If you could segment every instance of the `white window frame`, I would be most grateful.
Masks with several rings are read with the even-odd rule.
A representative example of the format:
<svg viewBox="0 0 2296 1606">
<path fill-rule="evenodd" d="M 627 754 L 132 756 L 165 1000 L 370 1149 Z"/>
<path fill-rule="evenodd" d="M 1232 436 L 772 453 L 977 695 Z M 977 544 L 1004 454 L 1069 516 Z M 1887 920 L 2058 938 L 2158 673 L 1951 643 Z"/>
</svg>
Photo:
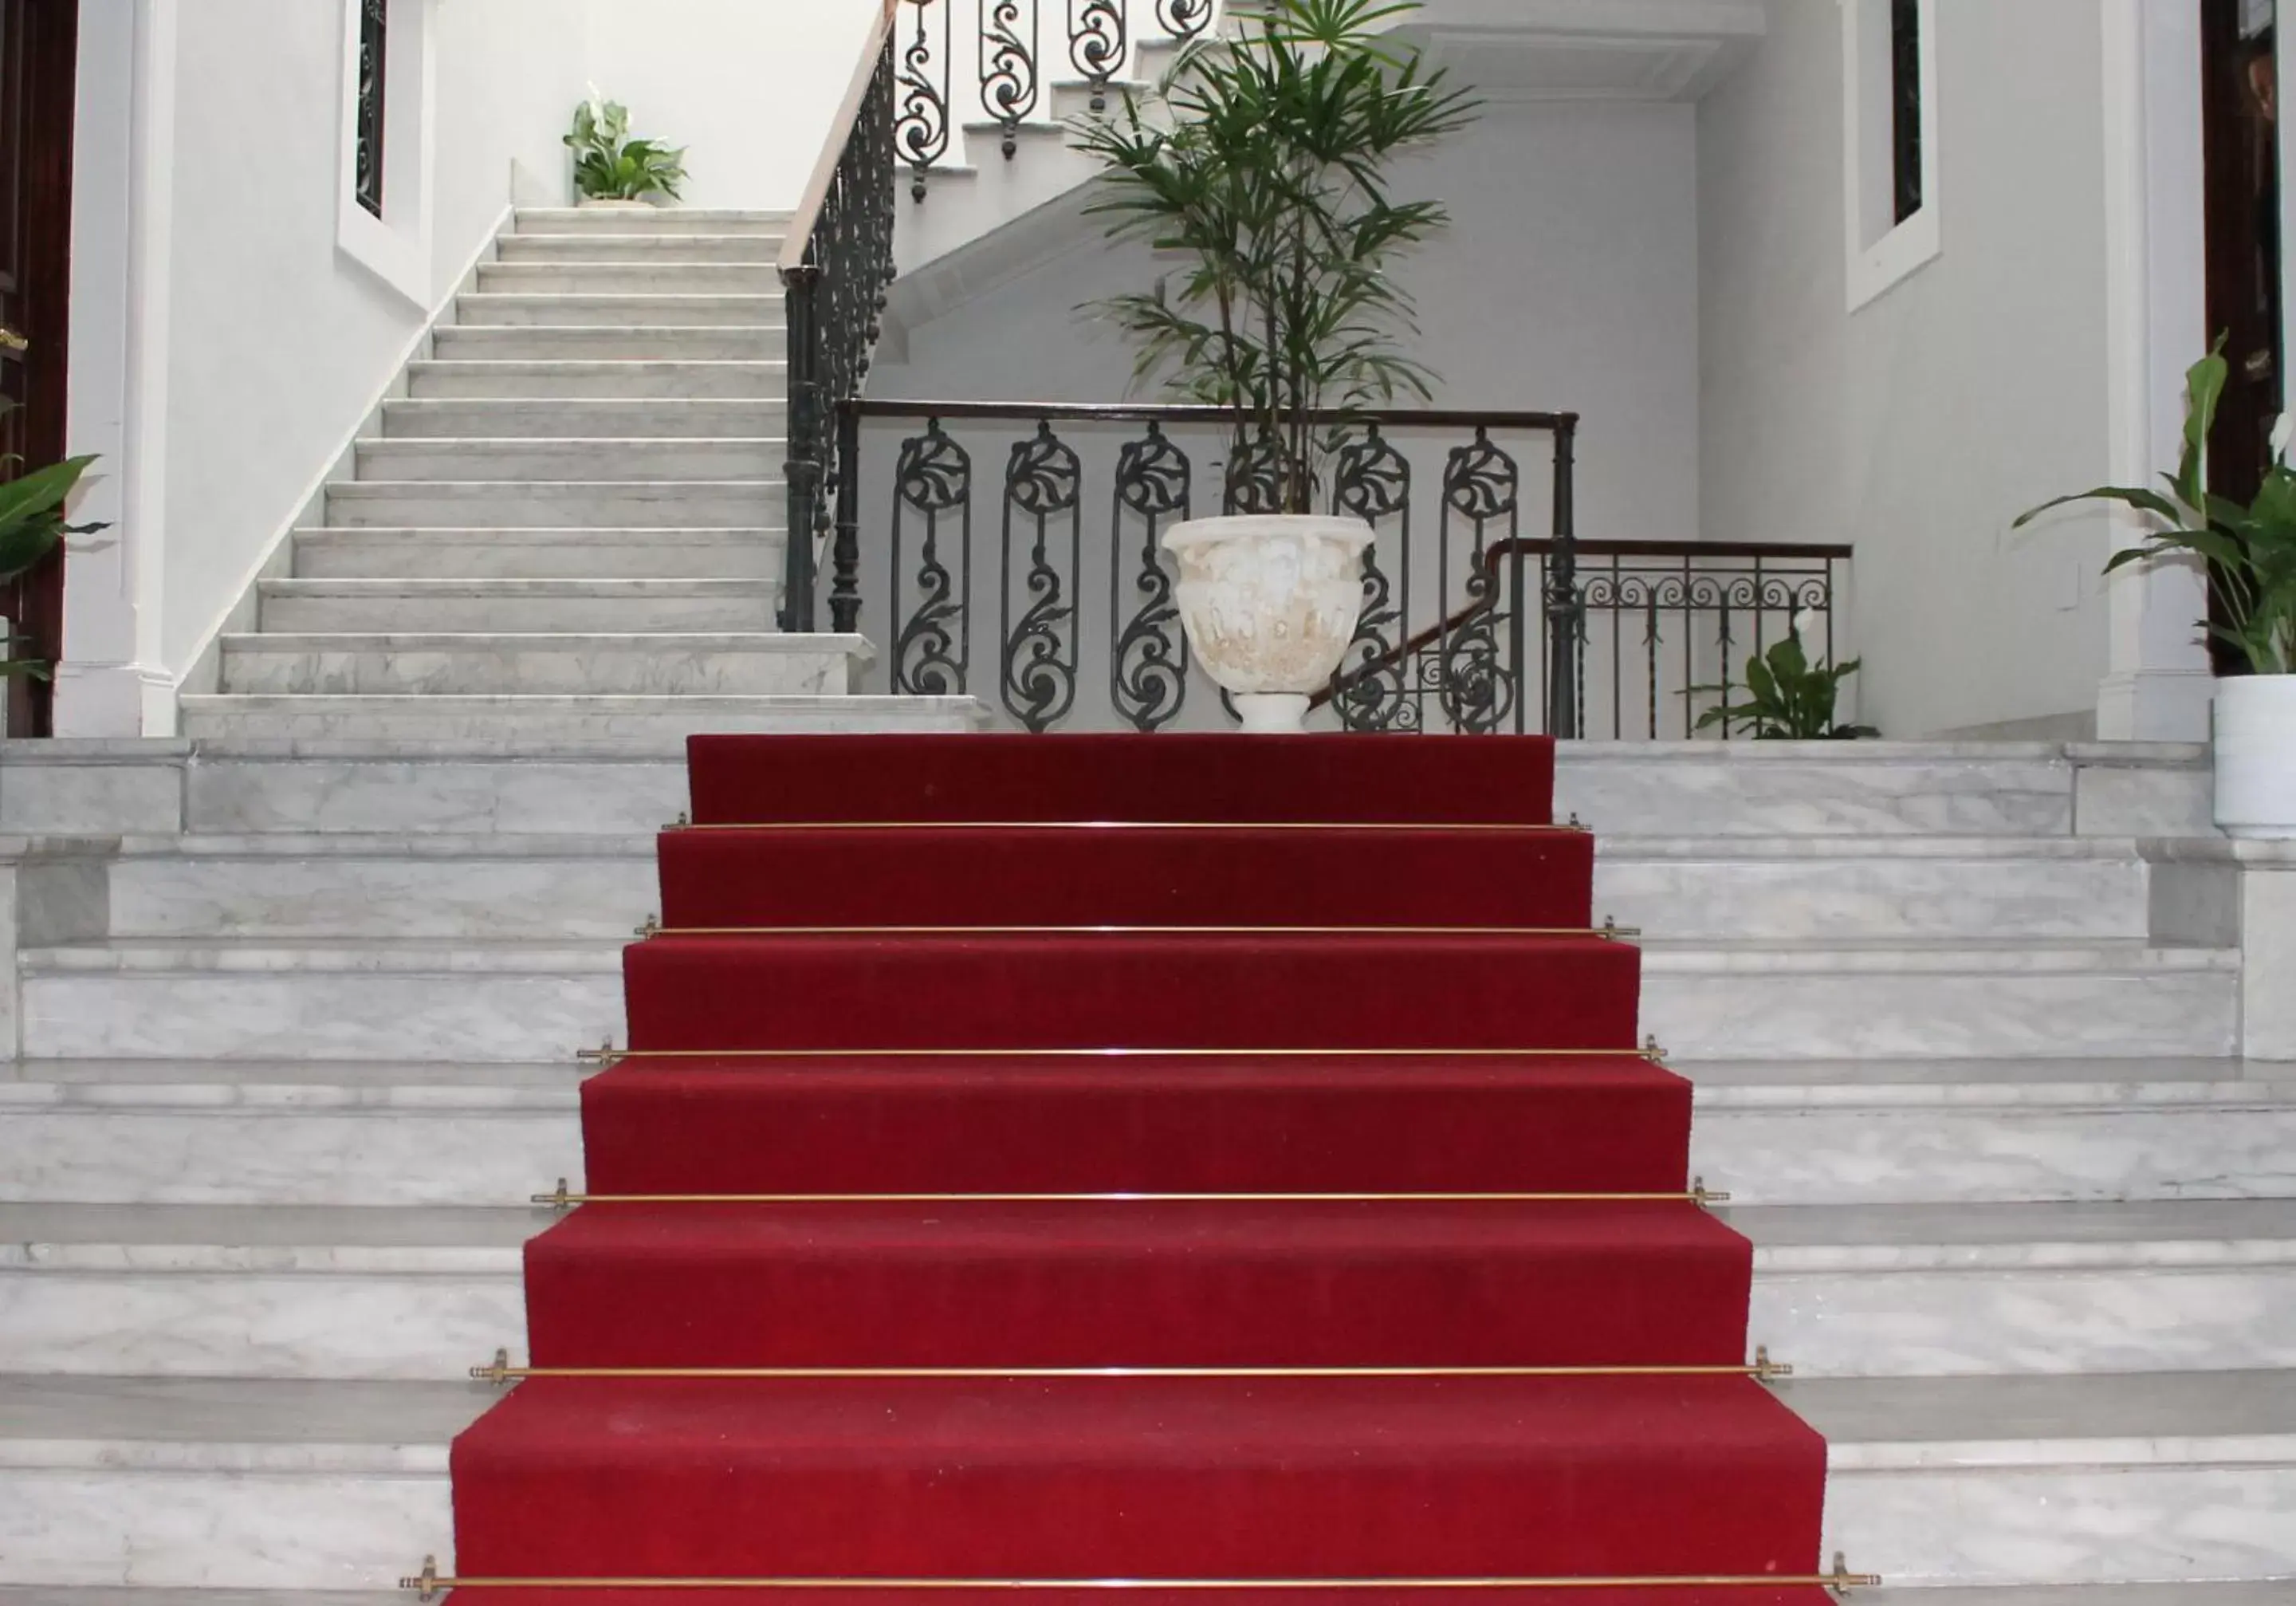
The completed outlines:
<svg viewBox="0 0 2296 1606">
<path fill-rule="evenodd" d="M 340 251 L 425 313 L 433 302 L 432 233 L 434 207 L 436 0 L 389 0 L 382 217 L 379 219 L 358 202 L 357 176 L 358 134 L 358 53 L 361 32 L 361 0 L 340 0 L 342 37 L 337 244 Z"/>
<path fill-rule="evenodd" d="M 1923 204 L 1918 210 L 1875 240 L 1867 239 L 1864 222 L 1868 211 L 1867 175 L 1874 171 L 1894 172 L 1894 163 L 1878 158 L 1868 144 L 1873 132 L 1863 90 L 1868 42 L 1865 36 L 1874 12 L 1886 16 L 1886 0 L 1841 0 L 1843 42 L 1845 214 L 1849 310 L 1854 313 L 1876 300 L 1939 256 L 1942 251 L 1939 70 L 1938 0 L 1918 0 L 1922 114 Z M 1885 118 L 1877 124 L 1886 138 L 1889 124 Z"/>
</svg>

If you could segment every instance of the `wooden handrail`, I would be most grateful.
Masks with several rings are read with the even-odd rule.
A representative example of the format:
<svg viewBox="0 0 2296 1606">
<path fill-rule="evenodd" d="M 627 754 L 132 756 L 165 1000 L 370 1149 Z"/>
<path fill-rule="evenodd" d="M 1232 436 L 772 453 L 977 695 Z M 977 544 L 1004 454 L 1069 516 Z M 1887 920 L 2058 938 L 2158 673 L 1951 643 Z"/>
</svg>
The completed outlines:
<svg viewBox="0 0 2296 1606">
<path fill-rule="evenodd" d="M 883 54 L 899 0 L 882 0 L 879 14 L 871 26 L 868 38 L 796 211 L 777 260 L 777 270 L 784 277 L 804 268 L 814 233 Z"/>
<path fill-rule="evenodd" d="M 1580 558 L 1610 556 L 1774 558 L 1849 562 L 1855 555 L 1849 545 L 1741 542 L 1671 542 L 1642 540 L 1581 541 L 1572 542 L 1573 552 Z M 1363 663 L 1341 672 L 1333 682 L 1310 696 L 1310 712 L 1327 705 L 1341 688 L 1379 674 L 1406 662 L 1464 624 L 1487 604 L 1475 602 Z M 1515 555 L 1543 557 L 1551 555 L 1561 543 L 1550 538 L 1513 538 L 1493 543 L 1487 550 L 1491 561 Z"/>
</svg>

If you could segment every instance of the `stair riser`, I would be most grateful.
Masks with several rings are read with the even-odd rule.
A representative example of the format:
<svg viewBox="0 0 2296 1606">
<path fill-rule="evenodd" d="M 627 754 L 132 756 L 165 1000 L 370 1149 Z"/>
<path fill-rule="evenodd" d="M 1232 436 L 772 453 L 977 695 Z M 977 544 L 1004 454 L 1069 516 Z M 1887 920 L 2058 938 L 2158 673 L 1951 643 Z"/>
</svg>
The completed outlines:
<svg viewBox="0 0 2296 1606">
<path fill-rule="evenodd" d="M 1714 974 L 1669 973 L 1669 955 L 1654 954 L 1646 966 L 1644 1025 L 1678 1059 L 2006 1058 L 2023 1056 L 2222 1057 L 2234 1053 L 2238 1039 L 2238 976 L 2229 971 L 1949 974 L 1755 971 Z"/>
<path fill-rule="evenodd" d="M 184 779 L 187 829 L 222 834 L 247 831 L 421 831 L 468 834 L 652 834 L 688 808 L 685 763 L 670 748 L 660 753 L 586 762 L 532 757 L 440 756 L 419 761 L 387 757 L 280 760 L 209 755 Z"/>
<path fill-rule="evenodd" d="M 260 608 L 264 630 L 280 632 L 451 632 L 455 633 L 770 631 L 775 622 L 774 590 L 766 581 L 753 596 L 645 597 L 392 596 L 368 597 L 266 597 Z"/>
<path fill-rule="evenodd" d="M 307 1471 L 27 1467 L 0 1470 L 0 1582 L 100 1586 L 388 1590 L 426 1552 L 451 1569 L 449 1489 L 440 1445 L 407 1453 L 405 1471 L 329 1470 L 330 1451 L 317 1449 Z M 2296 1466 L 2277 1460 L 2249 1467 L 2172 1465 L 2085 1470 L 2016 1467 L 1836 1472 L 1829 1483 L 1827 1552 L 1844 1549 L 1856 1564 L 1906 1585 L 2108 1583 L 2163 1577 L 2272 1578 L 2296 1573 L 2296 1534 L 2284 1517 L 2296 1504 Z M 164 1513 L 168 1542 L 160 1543 L 154 1524 Z"/>
<path fill-rule="evenodd" d="M 0 1131 L 0 1153 L 8 1160 L 0 1191 L 10 1201 L 67 1199 L 92 1204 L 517 1207 L 566 1176 L 578 1185 L 582 1174 L 579 1131 L 570 1091 L 555 1103 L 538 1095 L 532 1109 L 511 1113 L 457 1108 L 450 1102 L 379 1110 L 277 1108 L 108 1109 L 90 1105 L 45 1111 L 11 1109 Z M 368 1344 L 427 1344 L 419 1325 L 370 1334 Z M 499 1327 L 487 1346 L 523 1344 L 523 1327 Z M 520 1298 L 514 1269 L 505 1268 L 508 1297 Z M 307 1314 L 319 1332 L 327 1322 L 316 1305 Z"/>
<path fill-rule="evenodd" d="M 536 439 L 563 440 L 643 439 L 780 439 L 787 410 L 781 401 L 743 401 L 712 404 L 685 401 L 557 402 L 523 399 L 508 401 L 387 402 L 384 433 L 392 440 Z"/>
<path fill-rule="evenodd" d="M 394 976 L 291 974 L 216 978 L 223 996 L 250 987 L 262 1001 L 228 1009 L 194 976 L 171 984 L 142 975 L 33 976 L 25 988 L 32 1056 L 250 1054 L 241 1043 L 250 1031 L 273 1048 L 257 1058 L 311 1052 L 332 1058 L 407 1058 L 385 1047 L 397 1034 L 439 1017 L 421 1035 L 447 1056 L 519 1059 L 546 1058 L 598 1035 L 585 1030 L 567 1038 L 561 998 L 581 1000 L 581 1019 L 616 1019 L 621 993 L 617 975 L 537 977 L 493 1005 L 466 1001 L 459 979 L 430 992 Z M 1734 1162 L 1706 1166 L 1754 1202 L 1936 1198 L 1935 1184 L 1888 1180 L 1907 1174 L 1919 1152 L 1900 1147 L 1923 1138 L 1918 1125 L 1880 1145 L 1869 1130 L 1862 1154 L 1836 1153 L 1824 1116 L 1770 1116 L 1735 1112 L 1708 1116 L 1701 1134 Z M 2053 995 L 2030 979 L 1997 1002 L 2008 1021 L 2081 1021 L 2080 1044 L 2095 1054 L 2224 1055 L 2226 1045 L 2193 1046 L 2188 1038 L 2229 1031 L 2232 978 L 2209 976 L 2166 1001 L 2176 1029 L 2153 1023 L 2159 992 L 2122 979 L 2089 977 Z M 1733 997 L 1747 1025 L 1703 1041 L 1695 1058 L 1856 1058 L 1883 1001 L 1862 987 L 1825 986 L 1824 1009 L 1810 1004 L 1808 978 L 1737 978 Z M 1881 977 L 1910 1041 L 1884 1051 L 1915 1057 L 1945 1052 L 2005 1056 L 2030 1050 L 2030 1025 L 1990 1029 L 1959 1012 L 1975 1008 L 1969 978 Z M 193 737 L 468 736 L 447 712 L 413 710 L 361 714 L 357 731 L 341 729 L 347 716 L 276 714 L 210 716 L 196 700 L 187 704 L 186 728 Z M 660 721 L 599 721 L 553 729 L 528 716 L 511 728 L 536 736 L 774 727 L 774 718 L 689 714 Z M 1645 985 L 1646 1018 L 1662 1034 L 1686 1014 L 1671 978 L 1649 976 Z M 1804 1025 L 1792 1054 L 1770 1047 L 1768 1020 L 1797 1007 Z M 2098 1176 L 2111 1180 L 2128 1165 L 2108 1120 Z M 2207 1166 L 2161 1165 L 2157 1188 L 2177 1177 L 2221 1177 Z M 1724 1131 L 1757 1133 L 1752 1154 L 1742 1158 Z M 1874 1174 L 1865 1185 L 1831 1176 L 1835 1163 Z M 1992 1197 L 2105 1198 L 2094 1188 L 2073 1194 L 2015 1192 Z M 190 1047 L 184 1032 L 213 1033 L 219 1048 Z M 1949 1031 L 1915 1035 L 1919 1022 L 1955 1021 Z M 485 1028 L 466 1038 L 472 1013 L 486 1016 Z M 2234 1197 L 2251 1189 L 2210 1187 L 2207 1194 Z M 1818 1168 L 1816 1195 L 1797 1181 Z M 2296 1121 L 2284 1137 L 2296 1156 Z M 385 1028 L 377 1035 L 357 1023 L 365 1017 Z M 282 1012 L 276 1023 L 260 1020 L 266 1009 Z M 539 1012 L 521 1016 L 530 999 Z"/>
<path fill-rule="evenodd" d="M 787 379 L 785 367 L 780 362 L 419 362 L 410 368 L 409 394 L 415 399 L 528 399 L 542 398 L 629 401 L 645 399 L 748 399 L 771 404 L 776 417 L 786 410 Z M 756 432 L 778 436 L 784 431 L 775 426 Z"/>
<path fill-rule="evenodd" d="M 193 1459 L 197 1470 L 180 1470 L 163 1456 L 152 1466 L 88 1465 L 0 1467 L 0 1584 L 109 1587 L 389 1591 L 427 1552 L 447 1563 L 453 1516 L 443 1445 L 413 1454 L 420 1471 L 332 1470 L 327 1448 L 262 1454 L 251 1472 L 209 1457 Z"/>
<path fill-rule="evenodd" d="M 778 579 L 784 571 L 785 555 L 779 531 L 639 531 L 623 535 L 581 532 L 474 531 L 449 536 L 397 529 L 370 532 L 304 531 L 295 537 L 295 572 L 298 579 Z"/>
<path fill-rule="evenodd" d="M 775 327 L 783 323 L 786 306 L 780 296 L 655 293 L 620 295 L 465 295 L 458 301 L 458 323 L 467 326 L 608 327 L 621 330 L 712 326 Z"/>
<path fill-rule="evenodd" d="M 583 1046 L 621 1036 L 620 977 L 608 961 L 592 972 L 416 974 L 333 971 L 176 972 L 63 974 L 31 977 L 24 984 L 23 1028 L 27 1057 L 534 1062 L 563 1059 Z M 40 1197 L 74 1198 L 74 1194 L 49 1192 Z"/>
<path fill-rule="evenodd" d="M 411 742 L 537 746 L 612 745 L 650 752 L 669 751 L 693 734 L 971 733 L 979 726 L 965 708 L 927 704 L 895 708 L 811 704 L 790 706 L 762 698 L 737 707 L 679 705 L 673 698 L 635 709 L 604 699 L 591 706 L 528 707 L 516 700 L 460 706 L 419 697 L 398 702 L 288 697 L 269 703 L 189 696 L 183 701 L 183 733 L 195 740 Z"/>
<path fill-rule="evenodd" d="M 363 443 L 357 450 L 358 476 L 362 481 L 407 482 L 492 482 L 529 480 L 562 483 L 609 482 L 757 482 L 780 475 L 790 451 L 782 440 L 630 441 L 600 438 L 576 441 L 537 441 L 532 445 L 494 441 L 411 440 Z"/>
<path fill-rule="evenodd" d="M 524 1360 L 527 1316 L 516 1249 L 459 1252 L 472 1268 L 462 1272 L 269 1270 L 259 1259 L 243 1270 L 29 1270 L 0 1271 L 0 1342 L 15 1371 L 92 1376 L 189 1376 L 432 1380 L 454 1375 L 502 1347 Z M 2282 1264 L 2196 1272 L 2137 1268 L 2074 1273 L 2046 1270 L 1815 1277 L 1755 1272 L 1751 1338 L 1805 1378 L 2100 1373 L 2283 1368 L 2296 1363 L 2296 1267 Z"/>
<path fill-rule="evenodd" d="M 217 1272 L 0 1271 L 0 1342 L 16 1371 L 101 1377 L 191 1377 L 435 1381 L 457 1376 L 504 1345 L 521 1345 L 521 1297 L 515 1274 L 455 1275 Z"/>
<path fill-rule="evenodd" d="M 502 264 L 660 262 L 775 265 L 783 246 L 783 237 L 772 235 L 710 236 L 596 234 L 585 235 L 570 231 L 562 235 L 507 235 L 497 242 Z"/>
<path fill-rule="evenodd" d="M 658 262 L 619 264 L 603 262 L 521 262 L 479 267 L 478 287 L 482 293 L 538 294 L 717 294 L 763 295 L 778 292 L 782 288 L 775 268 L 769 264 L 706 264 L 672 256 Z"/>
<path fill-rule="evenodd" d="M 640 329 L 494 326 L 439 328 L 434 334 L 434 358 L 447 361 L 554 362 L 781 362 L 786 356 L 786 333 L 776 319 L 768 325 L 745 327 L 713 326 L 651 327 Z"/>
<path fill-rule="evenodd" d="M 1557 765 L 1557 818 L 1575 813 L 1601 836 L 1804 836 L 1938 834 L 1987 836 L 2065 836 L 2072 832 L 2074 778 L 2070 765 L 2040 760 L 1818 762 L 1742 758 L 1718 751 L 1713 758 L 1622 759 L 1566 752 Z"/>
<path fill-rule="evenodd" d="M 330 490 L 327 498 L 329 525 L 340 528 L 586 528 L 780 529 L 787 516 L 786 491 L 777 482 L 739 486 L 706 483 L 605 487 L 592 485 L 401 485 Z"/>
<path fill-rule="evenodd" d="M 635 852 L 627 856 L 500 860 L 464 858 L 126 858 L 111 872 L 111 926 L 115 936 L 236 936 L 611 940 L 625 939 L 660 904 L 651 853 Z"/>
<path fill-rule="evenodd" d="M 1828 1482 L 1825 1554 L 1844 1551 L 1857 1569 L 1878 1572 L 1893 1585 L 2109 1585 L 2165 1579 L 2268 1579 L 2296 1575 L 2296 1528 L 2285 1517 L 2296 1505 L 2296 1462 L 2281 1439 L 2255 1465 L 2014 1466 L 1844 1471 L 1838 1465 Z"/>
<path fill-rule="evenodd" d="M 1596 909 L 1654 939 L 1756 941 L 2064 938 L 2144 938 L 2148 926 L 2147 869 L 2132 856 L 2127 863 L 2101 860 L 1813 859 L 1759 861 L 1693 861 L 1598 859 L 1595 883 Z"/>
<path fill-rule="evenodd" d="M 791 224 L 786 215 L 676 208 L 647 208 L 586 207 L 521 210 L 518 215 L 511 235 L 633 235 L 654 239 L 690 235 L 739 236 L 774 242 L 776 251 Z"/>
<path fill-rule="evenodd" d="M 1711 1099 L 1702 1101 L 1693 1135 L 1692 1169 L 1742 1205 L 1948 1204 L 1964 1202 L 2174 1200 L 2183 1198 L 2296 1198 L 2296 1107 L 2226 1103 L 2062 1108 L 1936 1105 L 1898 1110 L 1830 1107 L 1819 1101 L 1773 1110 L 1734 1109 Z"/>
<path fill-rule="evenodd" d="M 774 695 L 841 696 L 856 689 L 854 661 L 843 652 L 812 653 L 693 651 L 671 647 L 550 651 L 510 647 L 489 651 L 285 652 L 227 647 L 224 658 L 224 688 L 227 693 L 369 695 Z"/>
</svg>

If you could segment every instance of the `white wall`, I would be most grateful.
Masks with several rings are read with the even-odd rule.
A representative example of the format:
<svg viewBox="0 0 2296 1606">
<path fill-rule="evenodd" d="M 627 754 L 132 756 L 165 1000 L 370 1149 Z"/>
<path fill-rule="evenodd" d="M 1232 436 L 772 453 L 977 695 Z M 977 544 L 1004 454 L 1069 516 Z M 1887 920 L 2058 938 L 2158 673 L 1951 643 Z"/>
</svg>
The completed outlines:
<svg viewBox="0 0 2296 1606">
<path fill-rule="evenodd" d="M 2103 515 L 2075 514 L 2025 534 L 2008 529 L 2022 508 L 2109 476 L 2102 32 L 2095 0 L 1940 0 L 1939 17 L 1942 255 L 1853 316 L 1846 311 L 1841 25 L 1838 0 L 1772 0 L 1770 35 L 1746 69 L 1702 104 L 1700 120 L 1704 532 L 1709 539 L 1853 542 L 1857 548 L 1855 642 L 1865 661 L 1861 708 L 1890 737 L 1997 728 L 2079 733 L 2091 724 L 2106 663 L 2107 610 L 2100 572 L 2113 540 Z"/>
</svg>

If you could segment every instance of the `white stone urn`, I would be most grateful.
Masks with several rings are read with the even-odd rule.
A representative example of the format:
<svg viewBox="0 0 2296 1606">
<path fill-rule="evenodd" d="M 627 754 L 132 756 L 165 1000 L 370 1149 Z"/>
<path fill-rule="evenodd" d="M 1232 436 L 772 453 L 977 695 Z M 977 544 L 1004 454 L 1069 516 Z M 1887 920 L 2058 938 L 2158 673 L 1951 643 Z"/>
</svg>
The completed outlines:
<svg viewBox="0 0 2296 1606">
<path fill-rule="evenodd" d="M 2214 717 L 2215 818 L 2228 836 L 2256 839 L 2296 839 L 2296 673 L 2225 679 L 2217 684 Z"/>
<path fill-rule="evenodd" d="M 1191 647 L 1211 678 L 1233 696 L 1248 734 L 1292 734 L 1302 731 L 1311 696 L 1330 682 L 1354 636 L 1363 603 L 1362 554 L 1374 536 L 1366 522 L 1338 516 L 1254 515 L 1189 521 L 1169 529 L 1161 542 L 1177 564 L 1177 603 Z"/>
</svg>

